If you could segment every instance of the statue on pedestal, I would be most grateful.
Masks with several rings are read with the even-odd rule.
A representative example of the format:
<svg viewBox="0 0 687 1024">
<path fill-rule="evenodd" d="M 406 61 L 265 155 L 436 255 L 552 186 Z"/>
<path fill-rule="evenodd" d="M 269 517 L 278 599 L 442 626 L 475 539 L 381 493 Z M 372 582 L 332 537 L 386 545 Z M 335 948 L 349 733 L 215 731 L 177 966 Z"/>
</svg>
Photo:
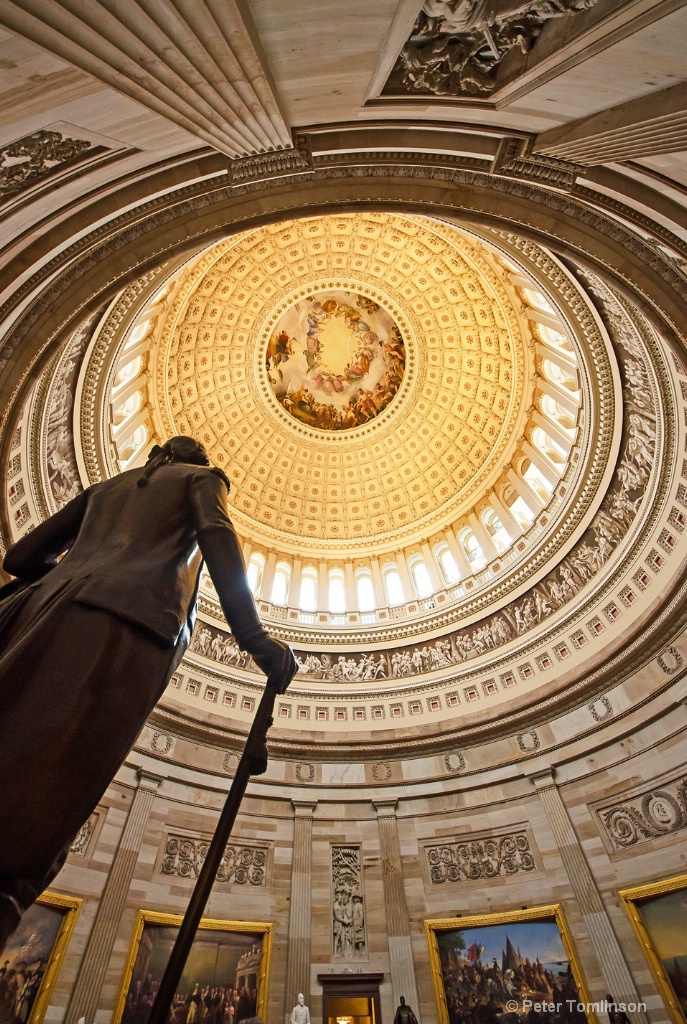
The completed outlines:
<svg viewBox="0 0 687 1024">
<path fill-rule="evenodd" d="M 135 468 L 87 489 L 8 550 L 3 569 L 16 578 L 0 590 L 0 836 L 0 952 L 24 912 L 59 871 L 74 837 L 91 812 L 130 749 L 187 648 L 194 622 L 200 571 L 205 560 L 235 639 L 265 673 L 275 672 L 287 686 L 297 667 L 290 648 L 271 638 L 261 624 L 246 578 L 240 546 L 226 508 L 229 482 L 221 470 L 212 468 L 204 448 L 191 437 L 179 436 L 153 448 L 143 471 Z"/>
<path fill-rule="evenodd" d="M 304 994 L 298 993 L 297 1002 L 292 1011 L 290 1019 L 290 1024 L 310 1024 L 310 1016 L 308 1007 L 304 1004 Z"/>
<path fill-rule="evenodd" d="M 417 1019 L 412 1009 L 406 1004 L 404 996 L 400 996 L 400 1003 L 396 1011 L 394 1020 L 394 1024 L 418 1024 Z"/>
</svg>

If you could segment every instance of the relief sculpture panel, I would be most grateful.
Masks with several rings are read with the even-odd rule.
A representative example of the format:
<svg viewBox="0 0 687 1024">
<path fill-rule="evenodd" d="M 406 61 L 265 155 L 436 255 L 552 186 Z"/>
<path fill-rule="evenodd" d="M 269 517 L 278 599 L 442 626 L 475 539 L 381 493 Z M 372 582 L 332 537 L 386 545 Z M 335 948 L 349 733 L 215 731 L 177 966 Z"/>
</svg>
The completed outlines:
<svg viewBox="0 0 687 1024">
<path fill-rule="evenodd" d="M 228 844 L 216 876 L 216 882 L 247 886 L 262 887 L 266 885 L 267 877 L 268 848 L 260 846 L 249 846 Z M 210 843 L 209 839 L 170 834 L 166 840 L 163 857 L 160 866 L 160 874 L 192 879 L 197 878 L 207 855 Z"/>
<path fill-rule="evenodd" d="M 596 810 L 605 833 L 613 850 L 624 850 L 646 842 L 683 831 L 687 826 L 687 775 L 629 798 L 620 798 L 612 804 Z"/>
<path fill-rule="evenodd" d="M 368 959 L 367 949 L 365 912 L 362 882 L 362 855 L 360 847 L 352 845 L 340 846 L 332 846 L 332 923 L 333 957 L 337 959 Z"/>
<path fill-rule="evenodd" d="M 411 32 L 390 75 L 382 94 L 386 96 L 415 94 L 442 97 L 464 96 L 486 97 L 492 94 L 499 83 L 498 72 L 503 61 L 513 53 L 519 57 L 517 64 L 521 65 L 541 34 L 547 22 L 576 15 L 595 6 L 598 0 L 457 0 L 425 0 Z"/>
<path fill-rule="evenodd" d="M 536 864 L 527 831 L 523 830 L 478 839 L 468 838 L 452 840 L 424 846 L 424 852 L 429 877 L 432 887 L 449 882 L 476 881 L 534 871 Z"/>
</svg>

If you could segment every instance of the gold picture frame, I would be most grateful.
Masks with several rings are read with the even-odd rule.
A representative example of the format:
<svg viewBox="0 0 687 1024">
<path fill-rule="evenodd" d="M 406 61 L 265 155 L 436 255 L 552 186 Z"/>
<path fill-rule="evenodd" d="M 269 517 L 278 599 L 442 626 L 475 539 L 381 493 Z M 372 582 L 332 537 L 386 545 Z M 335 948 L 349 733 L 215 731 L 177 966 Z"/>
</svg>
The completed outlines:
<svg viewBox="0 0 687 1024">
<path fill-rule="evenodd" d="M 648 962 L 657 986 L 672 1020 L 677 1024 L 686 1024 L 687 1014 L 680 1005 L 679 998 L 671 981 L 655 943 L 656 935 L 652 938 L 641 910 L 642 904 L 651 899 L 684 891 L 687 898 L 687 873 L 660 881 L 618 891 L 619 895 L 639 940 Z"/>
<path fill-rule="evenodd" d="M 482 929 L 493 929 L 499 927 L 550 922 L 555 925 L 555 931 L 550 931 L 550 936 L 558 934 L 565 959 L 569 966 L 579 1003 L 585 1004 L 585 1016 L 589 1024 L 598 1024 L 575 950 L 572 938 L 560 904 L 553 904 L 521 910 L 453 918 L 429 919 L 424 922 L 439 1024 L 451 1024 L 444 982 L 444 975 L 438 937 L 442 933 L 453 932 L 478 931 Z M 468 950 L 468 958 L 473 948 L 472 944 Z"/>
<path fill-rule="evenodd" d="M 8 970 L 14 971 L 20 963 L 31 964 L 33 956 L 38 966 L 45 959 L 45 967 L 30 968 L 34 979 L 41 978 L 28 1011 L 27 1024 L 41 1024 L 46 1012 L 82 902 L 79 898 L 46 890 L 35 902 L 24 915 L 18 927 L 10 938 L 0 959 L 0 966 L 9 964 Z M 25 976 L 28 984 L 27 998 L 31 999 L 31 985 L 28 972 Z M 60 913 L 56 920 L 53 915 L 42 913 L 42 908 Z"/>
<path fill-rule="evenodd" d="M 270 922 L 232 921 L 204 918 L 200 922 L 197 936 L 188 959 L 185 973 L 192 961 L 199 939 L 203 940 L 203 933 L 221 932 L 230 935 L 240 934 L 246 937 L 259 936 L 259 964 L 257 972 L 257 999 L 254 1013 L 265 1019 L 267 1014 L 273 926 Z M 112 1024 L 126 1024 L 125 1013 L 129 991 L 135 976 L 140 949 L 147 929 L 161 928 L 178 929 L 183 919 L 181 915 L 172 914 L 142 909 L 138 912 L 112 1019 Z M 159 982 L 168 958 L 168 954 L 157 970 L 153 983 Z M 170 952 L 176 933 L 159 946 Z M 244 943 L 246 948 L 256 946 L 257 941 Z M 180 990 L 184 983 L 184 975 L 182 975 Z M 154 958 L 150 955 L 148 961 L 148 966 Z M 152 944 L 147 952 L 152 953 Z"/>
</svg>

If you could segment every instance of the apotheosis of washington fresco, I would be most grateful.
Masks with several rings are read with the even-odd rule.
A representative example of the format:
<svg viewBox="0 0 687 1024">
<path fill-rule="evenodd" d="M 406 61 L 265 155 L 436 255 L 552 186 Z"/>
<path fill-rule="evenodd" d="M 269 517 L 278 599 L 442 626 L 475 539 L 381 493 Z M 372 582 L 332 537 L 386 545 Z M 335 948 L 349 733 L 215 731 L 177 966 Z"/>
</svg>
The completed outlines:
<svg viewBox="0 0 687 1024">
<path fill-rule="evenodd" d="M 374 300 L 354 292 L 330 290 L 319 292 L 298 300 L 283 313 L 270 336 L 266 347 L 266 368 L 272 391 L 284 410 L 297 420 L 320 430 L 334 431 L 355 428 L 377 417 L 394 398 L 403 380 L 406 358 L 404 341 L 398 327 L 389 313 Z"/>
</svg>

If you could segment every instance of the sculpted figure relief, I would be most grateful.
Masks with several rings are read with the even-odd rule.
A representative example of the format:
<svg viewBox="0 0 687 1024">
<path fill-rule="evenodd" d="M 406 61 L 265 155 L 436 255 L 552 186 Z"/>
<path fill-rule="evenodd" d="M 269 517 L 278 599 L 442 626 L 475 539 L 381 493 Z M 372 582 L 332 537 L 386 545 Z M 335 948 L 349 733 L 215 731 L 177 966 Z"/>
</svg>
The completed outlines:
<svg viewBox="0 0 687 1024">
<path fill-rule="evenodd" d="M 271 638 L 260 622 L 245 575 L 240 548 L 227 509 L 228 482 L 222 471 L 212 469 L 204 449 L 191 438 L 180 436 L 152 449 L 144 471 L 133 469 L 87 489 L 8 550 L 4 563 L 5 572 L 18 578 L 0 590 L 0 772 L 4 781 L 0 794 L 0 950 L 25 911 L 60 869 L 69 847 L 122 762 L 186 650 L 193 628 L 200 571 L 205 560 L 235 638 L 265 673 L 278 673 L 285 688 L 297 668 L 290 648 Z"/>
<path fill-rule="evenodd" d="M 425 0 L 412 32 L 401 53 L 384 92 L 392 94 L 398 90 L 440 96 L 488 94 L 495 89 L 497 67 L 509 51 L 517 47 L 524 55 L 532 48 L 548 20 L 575 15 L 594 6 L 597 0 Z"/>
</svg>

